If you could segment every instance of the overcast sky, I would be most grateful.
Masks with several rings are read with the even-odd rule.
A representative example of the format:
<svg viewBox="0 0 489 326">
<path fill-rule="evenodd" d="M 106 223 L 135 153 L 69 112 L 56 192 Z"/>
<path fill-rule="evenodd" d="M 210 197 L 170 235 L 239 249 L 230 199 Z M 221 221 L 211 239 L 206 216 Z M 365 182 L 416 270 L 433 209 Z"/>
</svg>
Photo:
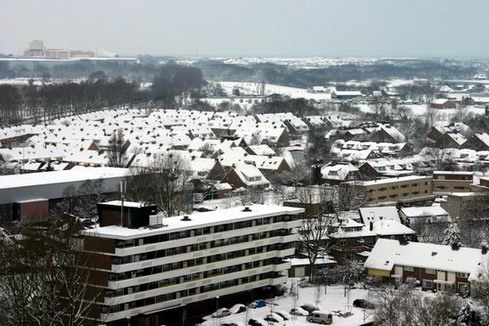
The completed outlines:
<svg viewBox="0 0 489 326">
<path fill-rule="evenodd" d="M 26 48 L 29 41 L 35 39 L 44 40 L 46 47 L 77 49 L 103 49 L 121 54 L 197 55 L 202 56 L 394 56 L 489 57 L 489 0 L 265 0 L 18 0 L 0 0 L 0 52 L 19 53 Z"/>
</svg>

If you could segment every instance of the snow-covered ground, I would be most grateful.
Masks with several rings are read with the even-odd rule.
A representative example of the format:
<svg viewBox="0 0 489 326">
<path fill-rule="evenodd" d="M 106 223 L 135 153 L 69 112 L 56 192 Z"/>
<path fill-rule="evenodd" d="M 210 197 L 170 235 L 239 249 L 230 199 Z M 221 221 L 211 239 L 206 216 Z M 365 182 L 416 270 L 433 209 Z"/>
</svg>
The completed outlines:
<svg viewBox="0 0 489 326">
<path fill-rule="evenodd" d="M 324 93 L 312 93 L 307 90 L 308 89 L 292 87 L 270 84 L 265 84 L 265 95 L 278 94 L 284 95 L 288 96 L 292 98 L 298 98 L 313 99 L 318 101 L 323 100 L 327 100 L 331 99 L 331 95 Z M 241 95 L 258 95 L 259 93 L 260 83 L 246 82 L 224 82 L 220 81 L 218 82 L 227 94 L 232 94 L 233 88 L 239 88 Z"/>
<path fill-rule="evenodd" d="M 344 297 L 344 286 L 328 286 L 325 293 L 324 287 L 320 288 L 319 302 L 317 305 L 322 311 L 330 311 L 333 315 L 333 321 L 332 325 L 341 326 L 350 326 L 361 325 L 372 320 L 372 311 L 359 308 L 352 307 L 353 300 L 367 297 L 368 291 L 363 289 L 354 289 L 350 291 L 349 296 Z M 285 296 L 274 298 L 272 306 L 269 304 L 265 307 L 254 309 L 248 308 L 247 312 L 236 314 L 221 318 L 206 317 L 203 326 L 211 326 L 220 325 L 226 323 L 235 323 L 239 325 L 247 325 L 247 320 L 254 318 L 264 319 L 271 311 L 284 311 L 289 312 L 294 306 L 294 299 L 288 292 Z M 302 288 L 298 287 L 299 291 L 299 295 L 296 304 L 296 308 L 306 303 L 316 305 L 317 292 L 317 287 L 310 287 Z M 306 321 L 306 316 L 291 316 L 291 319 L 283 322 L 271 324 L 269 325 L 289 325 L 293 326 L 310 325 L 314 325 Z M 353 313 L 348 317 L 342 317 L 338 315 L 348 311 Z M 225 305 L 220 306 L 222 309 Z"/>
</svg>

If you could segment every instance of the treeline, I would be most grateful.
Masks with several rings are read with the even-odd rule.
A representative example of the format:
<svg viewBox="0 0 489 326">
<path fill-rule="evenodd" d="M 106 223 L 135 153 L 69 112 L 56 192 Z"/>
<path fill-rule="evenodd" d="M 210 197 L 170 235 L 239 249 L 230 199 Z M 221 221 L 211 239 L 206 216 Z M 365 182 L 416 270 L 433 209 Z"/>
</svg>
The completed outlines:
<svg viewBox="0 0 489 326">
<path fill-rule="evenodd" d="M 281 113 L 288 112 L 300 117 L 308 115 L 318 115 L 319 111 L 313 104 L 313 103 L 303 98 L 293 99 L 278 96 L 267 102 L 258 103 L 253 105 L 252 109 L 254 113 L 259 114 Z"/>
<path fill-rule="evenodd" d="M 74 114 L 80 114 L 108 107 L 136 104 L 151 101 L 160 102 L 169 107 L 178 105 L 176 98 L 182 93 L 186 96 L 198 96 L 200 87 L 204 84 L 200 70 L 192 67 L 181 66 L 174 64 L 161 65 L 153 81 L 153 87 L 149 89 L 141 89 L 139 83 L 133 82 L 120 77 L 109 80 L 103 71 L 97 71 L 91 74 L 89 79 L 79 82 L 68 82 L 56 84 L 46 84 L 39 86 L 30 81 L 28 85 L 17 86 L 11 85 L 0 85 L 0 125 L 5 125 L 19 123 L 35 123 Z"/>
<path fill-rule="evenodd" d="M 105 107 L 128 103 L 144 99 L 144 94 L 138 91 L 138 85 L 120 78 L 110 81 L 99 80 L 95 82 L 85 81 L 78 83 L 70 82 L 50 85 L 36 86 L 32 83 L 25 86 L 0 85 L 0 123 L 3 125 L 8 124 L 19 123 L 29 119 L 28 121 L 34 123 L 53 118 L 57 118 L 71 114 L 79 114 L 88 112 Z"/>
<path fill-rule="evenodd" d="M 99 61 L 79 60 L 81 61 L 64 63 L 60 62 L 18 62 L 0 61 L 0 78 L 57 78 L 74 79 L 85 78 L 95 71 L 104 71 L 109 78 L 114 79 L 120 76 L 133 80 L 140 81 L 151 81 L 154 76 L 158 71 L 160 65 L 151 63 L 143 64 L 134 62 L 114 61 Z"/>
<path fill-rule="evenodd" d="M 307 88 L 313 85 L 322 85 L 332 82 L 345 82 L 351 80 L 386 80 L 396 78 L 407 79 L 420 78 L 431 79 L 435 78 L 448 79 L 461 79 L 470 78 L 478 72 L 479 67 L 453 61 L 447 62 L 425 59 L 404 61 L 400 60 L 392 62 L 381 61 L 367 65 L 359 64 L 348 64 L 325 67 L 314 69 L 307 69 L 293 68 L 283 65 L 268 63 L 246 65 L 230 64 L 215 60 L 211 61 L 201 61 L 193 64 L 202 70 L 205 79 L 246 82 L 259 82 L 264 81 L 268 83 L 287 86 Z"/>
</svg>

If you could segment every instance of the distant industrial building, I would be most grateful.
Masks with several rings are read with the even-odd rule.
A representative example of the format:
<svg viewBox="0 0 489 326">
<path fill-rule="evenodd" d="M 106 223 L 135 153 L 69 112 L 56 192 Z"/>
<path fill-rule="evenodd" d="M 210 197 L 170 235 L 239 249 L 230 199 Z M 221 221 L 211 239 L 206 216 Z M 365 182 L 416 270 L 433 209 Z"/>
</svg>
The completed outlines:
<svg viewBox="0 0 489 326">
<path fill-rule="evenodd" d="M 29 48 L 24 51 L 24 57 L 35 58 L 59 59 L 82 58 L 90 58 L 95 57 L 95 52 L 93 51 L 72 50 L 64 49 L 60 49 L 46 48 L 42 40 L 34 40 L 29 43 Z"/>
</svg>

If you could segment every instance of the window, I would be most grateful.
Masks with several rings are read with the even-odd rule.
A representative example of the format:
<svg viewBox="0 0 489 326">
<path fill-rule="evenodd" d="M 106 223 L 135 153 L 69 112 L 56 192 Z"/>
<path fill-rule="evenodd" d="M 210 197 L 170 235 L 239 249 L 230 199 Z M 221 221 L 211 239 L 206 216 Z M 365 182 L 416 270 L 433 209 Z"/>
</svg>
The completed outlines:
<svg viewBox="0 0 489 326">
<path fill-rule="evenodd" d="M 414 270 L 414 268 L 410 266 L 405 266 L 404 265 L 403 270 L 409 272 L 413 272 Z"/>
<path fill-rule="evenodd" d="M 425 269 L 425 273 L 428 274 L 436 274 L 436 270 L 434 269 Z"/>
<path fill-rule="evenodd" d="M 433 284 L 432 280 L 425 280 L 423 279 L 422 283 L 422 287 L 426 289 L 431 289 L 433 288 Z"/>
<path fill-rule="evenodd" d="M 456 275 L 456 277 L 463 278 L 468 278 L 468 273 L 461 273 L 457 272 Z"/>
</svg>

